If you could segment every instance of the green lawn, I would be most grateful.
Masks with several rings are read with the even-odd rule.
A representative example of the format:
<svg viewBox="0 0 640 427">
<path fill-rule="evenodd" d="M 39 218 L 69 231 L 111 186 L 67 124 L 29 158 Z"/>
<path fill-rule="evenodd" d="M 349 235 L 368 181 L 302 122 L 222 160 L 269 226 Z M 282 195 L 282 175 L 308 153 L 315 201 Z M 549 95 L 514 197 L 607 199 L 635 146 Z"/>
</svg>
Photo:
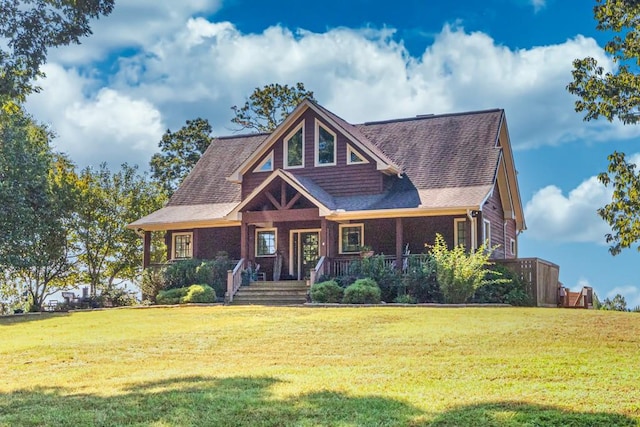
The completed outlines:
<svg viewBox="0 0 640 427">
<path fill-rule="evenodd" d="M 640 425 L 640 314 L 577 310 L 504 308 L 281 308 L 259 307 L 183 307 L 173 308 L 128 309 L 0 318 L 0 426 L 83 425 L 324 426 L 448 425 L 511 426 L 585 426 Z"/>
</svg>

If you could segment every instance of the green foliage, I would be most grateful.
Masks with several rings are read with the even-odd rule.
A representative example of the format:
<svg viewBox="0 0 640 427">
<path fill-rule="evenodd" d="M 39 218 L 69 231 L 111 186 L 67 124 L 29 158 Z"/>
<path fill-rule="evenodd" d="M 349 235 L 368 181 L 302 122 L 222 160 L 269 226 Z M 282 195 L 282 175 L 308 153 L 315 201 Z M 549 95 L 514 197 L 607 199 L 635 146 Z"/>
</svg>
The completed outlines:
<svg viewBox="0 0 640 427">
<path fill-rule="evenodd" d="M 328 281 L 316 283 L 312 286 L 310 292 L 312 301 L 318 303 L 339 303 L 342 301 L 344 294 L 344 290 L 336 281 L 332 280 Z"/>
<path fill-rule="evenodd" d="M 243 107 L 234 106 L 230 108 L 235 112 L 235 116 L 231 121 L 235 124 L 240 126 L 239 130 L 248 129 L 252 129 L 259 132 L 272 132 L 291 112 L 296 106 L 306 98 L 313 99 L 313 92 L 306 90 L 303 83 L 299 82 L 294 86 L 283 85 L 277 84 L 269 84 L 261 88 L 256 88 Z"/>
<path fill-rule="evenodd" d="M 212 128 L 207 119 L 198 118 L 194 120 L 187 120 L 186 125 L 174 133 L 167 129 L 159 143 L 160 153 L 153 154 L 150 163 L 153 179 L 158 182 L 169 196 L 173 194 L 190 172 L 212 141 Z"/>
<path fill-rule="evenodd" d="M 154 303 L 159 292 L 165 289 L 165 267 L 161 268 L 149 268 L 145 269 L 142 275 L 141 286 L 140 286 L 143 299 L 149 302 Z"/>
<path fill-rule="evenodd" d="M 210 303 L 216 301 L 216 293 L 210 286 L 195 284 L 188 287 L 175 288 L 161 291 L 158 294 L 156 300 L 158 304 L 175 304 L 198 303 Z"/>
<path fill-rule="evenodd" d="M 137 167 L 123 164 L 120 171 L 113 172 L 103 163 L 97 170 L 85 168 L 78 178 L 77 186 L 81 202 L 77 207 L 77 225 L 74 231 L 81 250 L 80 260 L 83 265 L 83 281 L 91 286 L 91 295 L 96 295 L 99 289 L 104 290 L 115 286 L 117 280 L 137 280 L 141 273 L 142 257 L 142 240 L 135 231 L 123 227 L 160 208 L 164 204 L 166 197 L 155 183 L 150 182 L 145 174 L 138 174 Z"/>
<path fill-rule="evenodd" d="M 628 311 L 626 299 L 621 294 L 617 294 L 611 299 L 607 298 L 601 303 L 600 308 L 601 310 L 622 311 Z"/>
<path fill-rule="evenodd" d="M 217 295 L 224 295 L 226 291 L 227 271 L 233 267 L 232 262 L 224 252 L 220 252 L 213 260 L 206 260 L 192 259 L 180 260 L 167 265 L 163 270 L 164 282 L 164 287 L 167 289 L 186 287 L 198 283 L 206 284 L 214 288 Z"/>
<path fill-rule="evenodd" d="M 408 294 L 403 294 L 405 295 L 400 295 L 395 298 L 393 302 L 400 304 L 416 304 L 417 302 L 416 298 Z"/>
<path fill-rule="evenodd" d="M 489 270 L 485 279 L 485 283 L 478 288 L 472 298 L 472 302 L 481 303 L 499 303 L 510 304 L 516 306 L 532 306 L 533 302 L 528 292 L 526 283 L 521 280 L 516 273 L 501 264 L 493 264 Z"/>
<path fill-rule="evenodd" d="M 444 298 L 444 303 L 463 303 L 472 297 L 477 288 L 484 284 L 491 250 L 482 245 L 474 253 L 467 253 L 461 245 L 451 250 L 448 249 L 443 236 L 438 233 L 430 252 L 437 265 L 436 275 Z"/>
<path fill-rule="evenodd" d="M 381 291 L 377 283 L 373 280 L 369 278 L 357 279 L 353 284 L 349 285 L 344 291 L 343 303 L 348 304 L 377 304 L 381 302 Z"/>
<path fill-rule="evenodd" d="M 370 257 L 358 259 L 351 262 L 349 266 L 349 274 L 347 278 L 343 278 L 341 284 L 344 286 L 354 282 L 348 282 L 355 277 L 359 279 L 364 278 L 370 278 L 378 285 L 381 291 L 381 297 L 383 301 L 392 302 L 398 296 L 402 283 L 402 278 L 393 265 L 387 263 L 383 255 L 375 255 Z"/>
<path fill-rule="evenodd" d="M 135 296 L 131 293 L 122 288 L 114 287 L 115 288 L 108 289 L 103 292 L 96 298 L 97 304 L 100 307 L 116 307 L 129 306 L 136 305 L 138 302 Z"/>
<path fill-rule="evenodd" d="M 416 257 L 408 257 L 407 268 L 402 279 L 406 294 L 418 302 L 439 303 L 444 302 L 437 279 L 437 264 L 431 255 Z"/>
<path fill-rule="evenodd" d="M 2 42 L 0 46 L 0 105 L 5 111 L 24 101 L 27 95 L 39 89 L 32 84 L 35 79 L 44 75 L 40 70 L 46 61 L 48 48 L 79 43 L 81 37 L 91 34 L 90 24 L 91 20 L 110 14 L 114 5 L 114 0 L 71 1 L 31 0 L 1 0 L 0 5 L 0 38 Z"/>
</svg>

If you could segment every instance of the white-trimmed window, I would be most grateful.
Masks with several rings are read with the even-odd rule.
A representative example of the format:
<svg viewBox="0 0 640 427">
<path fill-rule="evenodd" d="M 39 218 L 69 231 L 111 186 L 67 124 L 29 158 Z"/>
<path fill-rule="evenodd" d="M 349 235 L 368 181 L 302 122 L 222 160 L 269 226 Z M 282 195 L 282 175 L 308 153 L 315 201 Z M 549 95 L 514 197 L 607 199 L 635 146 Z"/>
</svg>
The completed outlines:
<svg viewBox="0 0 640 427">
<path fill-rule="evenodd" d="M 516 242 L 515 240 L 511 238 L 510 241 L 510 254 L 513 256 L 517 255 L 516 254 Z"/>
<path fill-rule="evenodd" d="M 304 155 L 305 151 L 304 136 L 304 121 L 284 138 L 284 164 L 285 168 L 304 168 Z"/>
<path fill-rule="evenodd" d="M 487 245 L 487 249 L 491 247 L 491 224 L 489 220 L 485 219 L 483 219 L 483 242 Z"/>
<path fill-rule="evenodd" d="M 327 166 L 336 164 L 336 143 L 337 141 L 336 134 L 324 127 L 316 120 L 315 125 L 315 166 Z"/>
<path fill-rule="evenodd" d="M 352 164 L 361 164 L 368 163 L 368 161 L 350 145 L 348 143 L 347 146 L 347 164 L 351 165 Z"/>
<path fill-rule="evenodd" d="M 467 247 L 467 222 L 465 218 L 454 218 L 454 247 L 460 246 Z"/>
<path fill-rule="evenodd" d="M 256 253 L 255 251 L 257 257 L 273 256 L 276 254 L 277 242 L 277 228 L 270 228 L 268 229 L 256 229 L 256 236 L 255 240 L 256 244 Z"/>
<path fill-rule="evenodd" d="M 193 232 L 181 232 L 177 233 L 172 233 L 172 259 L 185 259 L 193 257 Z"/>
<path fill-rule="evenodd" d="M 273 171 L 274 158 L 273 151 L 271 151 L 269 155 L 254 169 L 254 172 L 268 172 Z"/>
<path fill-rule="evenodd" d="M 340 238 L 339 243 L 339 254 L 357 253 L 359 252 L 364 243 L 364 224 L 339 224 L 339 234 Z"/>
</svg>

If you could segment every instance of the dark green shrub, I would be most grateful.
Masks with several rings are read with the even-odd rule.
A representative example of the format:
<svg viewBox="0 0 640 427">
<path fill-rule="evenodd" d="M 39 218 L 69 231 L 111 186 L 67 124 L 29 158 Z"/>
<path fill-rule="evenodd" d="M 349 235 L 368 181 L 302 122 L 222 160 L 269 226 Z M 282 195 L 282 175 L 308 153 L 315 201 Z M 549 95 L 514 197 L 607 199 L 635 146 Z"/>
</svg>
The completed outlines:
<svg viewBox="0 0 640 427">
<path fill-rule="evenodd" d="M 198 282 L 196 270 L 202 263 L 203 261 L 195 259 L 189 259 L 187 260 L 181 260 L 170 263 L 165 268 L 164 273 L 165 285 L 166 289 L 181 288 Z"/>
<path fill-rule="evenodd" d="M 400 295 L 395 298 L 394 302 L 400 304 L 416 304 L 417 300 L 412 296 L 408 294 L 403 294 L 405 295 Z"/>
<path fill-rule="evenodd" d="M 471 301 L 477 303 L 501 303 L 510 304 L 516 306 L 531 306 L 533 302 L 528 293 L 526 283 L 522 281 L 518 275 L 503 265 L 499 264 L 494 264 L 490 269 L 485 278 L 486 283 L 479 287 L 476 291 Z"/>
<path fill-rule="evenodd" d="M 403 281 L 406 293 L 418 302 L 423 303 L 442 303 L 443 299 L 437 279 L 436 270 L 437 264 L 430 255 L 411 257 L 408 260 Z"/>
<path fill-rule="evenodd" d="M 395 267 L 385 259 L 385 255 L 376 255 L 371 257 L 354 260 L 349 267 L 349 276 L 359 278 L 370 278 L 376 282 L 381 291 L 381 300 L 388 302 L 392 302 L 399 293 L 399 290 L 403 287 L 402 278 Z"/>
<path fill-rule="evenodd" d="M 174 288 L 166 290 L 160 291 L 157 296 L 156 299 L 157 304 L 180 304 L 181 300 L 188 292 L 188 288 L 183 287 L 181 288 Z"/>
<path fill-rule="evenodd" d="M 344 292 L 343 303 L 350 304 L 378 304 L 381 300 L 381 291 L 376 282 L 368 277 L 364 279 L 359 279 L 351 285 L 346 288 Z"/>
<path fill-rule="evenodd" d="M 224 295 L 226 291 L 227 272 L 234 267 L 232 263 L 225 252 L 219 252 L 213 260 L 205 260 L 193 259 L 176 261 L 164 267 L 164 285 L 166 289 L 187 287 L 194 284 L 205 284 L 212 287 L 215 291 L 217 295 Z"/>
<path fill-rule="evenodd" d="M 192 285 L 188 288 L 185 296 L 181 298 L 180 303 L 211 303 L 216 302 L 216 293 L 213 288 L 207 285 L 200 285 L 196 284 Z"/>
<path fill-rule="evenodd" d="M 145 269 L 142 275 L 141 286 L 142 299 L 154 303 L 157 296 L 160 291 L 165 289 L 164 267 L 160 268 L 149 268 Z"/>
<path fill-rule="evenodd" d="M 313 284 L 310 291 L 312 301 L 318 303 L 339 303 L 342 301 L 344 294 L 344 290 L 336 281 L 332 280 Z"/>
<path fill-rule="evenodd" d="M 104 291 L 98 296 L 96 298 L 99 307 L 112 307 L 131 306 L 137 304 L 138 302 L 136 298 L 132 293 L 120 288 L 112 288 Z"/>
</svg>

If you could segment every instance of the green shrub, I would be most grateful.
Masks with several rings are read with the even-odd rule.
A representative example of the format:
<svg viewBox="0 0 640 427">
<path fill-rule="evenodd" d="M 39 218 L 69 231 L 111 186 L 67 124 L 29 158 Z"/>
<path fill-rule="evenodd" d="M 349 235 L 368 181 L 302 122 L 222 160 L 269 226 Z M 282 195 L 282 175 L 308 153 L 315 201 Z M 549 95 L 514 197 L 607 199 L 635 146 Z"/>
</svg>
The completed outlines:
<svg viewBox="0 0 640 427">
<path fill-rule="evenodd" d="M 350 304 L 378 304 L 381 300 L 381 291 L 376 282 L 369 278 L 355 280 L 353 284 L 347 287 L 344 292 L 343 303 Z"/>
<path fill-rule="evenodd" d="M 484 284 L 490 257 L 492 250 L 483 244 L 474 252 L 468 253 L 461 245 L 449 250 L 442 235 L 437 233 L 435 243 L 431 248 L 431 254 L 436 263 L 436 274 L 445 303 L 464 303 L 472 297 L 478 287 Z"/>
<path fill-rule="evenodd" d="M 141 286 L 141 291 L 143 299 L 154 303 L 159 292 L 165 289 L 165 281 L 164 277 L 165 269 L 163 266 L 162 268 L 149 268 L 145 269 L 142 275 Z"/>
<path fill-rule="evenodd" d="M 313 284 L 310 291 L 312 301 L 318 303 L 339 303 L 342 301 L 344 294 L 344 290 L 335 280 L 331 280 Z"/>
<path fill-rule="evenodd" d="M 156 299 L 158 304 L 173 304 L 196 303 L 208 303 L 216 301 L 216 295 L 214 289 L 206 285 L 199 285 L 195 284 L 188 287 L 176 288 L 160 291 Z"/>
<path fill-rule="evenodd" d="M 207 285 L 200 285 L 196 284 L 190 286 L 187 290 L 186 295 L 181 299 L 180 303 L 211 303 L 216 302 L 216 294 L 215 290 L 211 287 Z"/>
<path fill-rule="evenodd" d="M 196 272 L 197 267 L 202 264 L 202 260 L 192 259 L 188 259 L 186 260 L 181 260 L 170 263 L 165 268 L 164 273 L 165 285 L 166 289 L 182 288 L 198 282 L 198 278 Z"/>
<path fill-rule="evenodd" d="M 225 252 L 219 252 L 214 259 L 210 260 L 188 259 L 190 260 L 180 260 L 167 265 L 164 269 L 164 285 L 166 289 L 187 287 L 194 284 L 205 284 L 212 287 L 215 291 L 217 295 L 223 295 L 226 291 L 226 283 L 228 270 L 233 268 L 232 263 Z"/>
<path fill-rule="evenodd" d="M 350 281 L 354 277 L 358 279 L 365 278 L 370 278 L 376 282 L 381 291 L 381 300 L 388 302 L 392 302 L 399 293 L 399 289 L 403 286 L 402 278 L 395 267 L 386 261 L 384 255 L 376 255 L 370 257 L 359 259 L 352 261 L 349 267 L 349 272 L 348 277 Z M 354 282 L 346 284 L 347 280 L 343 280 L 343 287 L 345 284 L 349 285 Z"/>
<path fill-rule="evenodd" d="M 501 264 L 495 264 L 490 269 L 486 277 L 486 283 L 480 286 L 476 291 L 471 301 L 478 303 L 501 303 L 510 304 L 516 306 L 531 306 L 533 302 L 528 293 L 526 283 L 520 279 L 516 273 Z"/>
<path fill-rule="evenodd" d="M 400 295 L 395 298 L 394 302 L 400 304 L 416 304 L 417 300 L 412 296 L 408 294 L 403 294 L 405 295 Z"/>
<path fill-rule="evenodd" d="M 188 288 L 183 287 L 181 288 L 174 288 L 166 290 L 160 291 L 157 296 L 156 299 L 157 304 L 180 304 L 181 300 L 188 292 Z"/>
<path fill-rule="evenodd" d="M 411 257 L 408 259 L 407 266 L 403 279 L 403 283 L 407 294 L 420 303 L 443 303 L 443 297 L 437 279 L 436 271 L 438 266 L 432 256 L 428 255 L 424 257 Z"/>
</svg>

